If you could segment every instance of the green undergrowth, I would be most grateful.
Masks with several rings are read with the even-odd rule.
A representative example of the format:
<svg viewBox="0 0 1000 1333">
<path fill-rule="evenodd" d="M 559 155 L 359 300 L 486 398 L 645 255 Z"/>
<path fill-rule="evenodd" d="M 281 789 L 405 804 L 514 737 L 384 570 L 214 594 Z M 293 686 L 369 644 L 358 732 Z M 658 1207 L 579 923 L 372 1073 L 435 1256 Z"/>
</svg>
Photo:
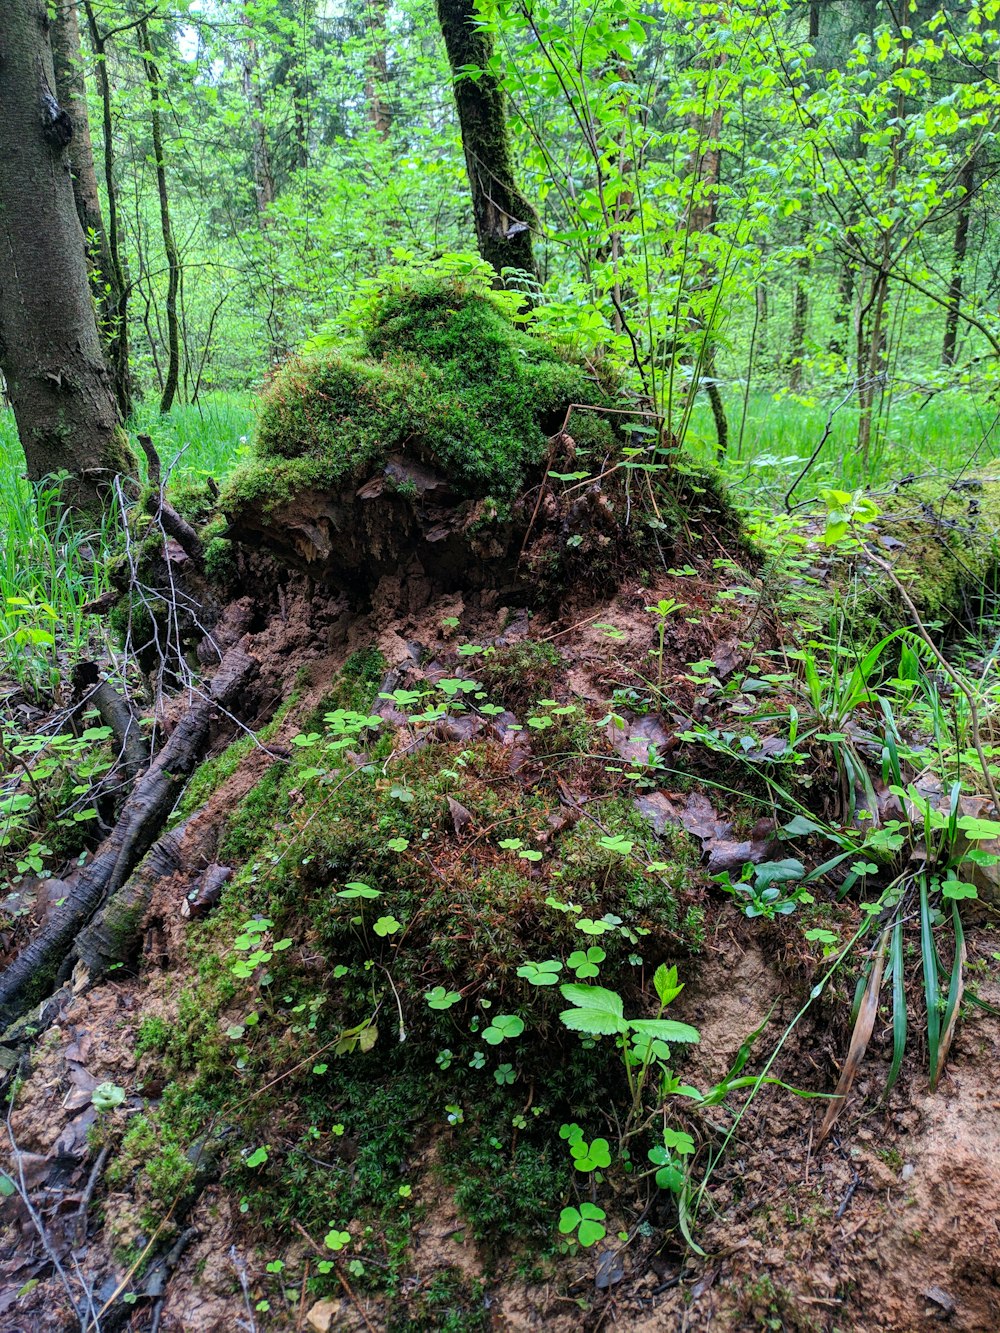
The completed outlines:
<svg viewBox="0 0 1000 1333">
<path fill-rule="evenodd" d="M 204 761 L 194 773 L 172 817 L 172 822 L 179 822 L 202 808 L 215 793 L 235 772 L 244 759 L 256 745 L 265 745 L 274 738 L 285 719 L 301 698 L 301 690 L 295 689 L 276 711 L 270 721 L 255 734 L 243 734 L 231 742 L 221 753 Z"/>
<path fill-rule="evenodd" d="M 547 437 L 558 429 L 570 402 L 611 405 L 608 393 L 584 367 L 569 362 L 554 346 L 519 329 L 488 293 L 426 278 L 374 301 L 356 339 L 294 360 L 275 378 L 262 403 L 253 460 L 234 474 L 223 494 L 222 507 L 228 512 L 248 501 L 268 509 L 285 502 L 300 488 L 341 488 L 361 483 L 396 453 L 410 455 L 443 471 L 459 495 L 491 498 L 501 506 L 512 501 L 545 458 Z M 606 447 L 615 438 L 607 418 L 584 421 L 581 413 L 580 442 Z"/>
<path fill-rule="evenodd" d="M 568 1030 L 559 983 L 598 985 L 615 992 L 628 1015 L 657 1017 L 652 972 L 667 959 L 691 960 L 702 939 L 698 852 L 680 830 L 658 839 L 633 807 L 633 793 L 594 725 L 574 703 L 539 705 L 524 732 L 530 758 L 512 774 L 510 747 L 486 732 L 463 743 L 435 740 L 432 720 L 423 724 L 423 744 L 397 749 L 392 729 L 353 709 L 371 708 L 382 659 L 370 652 L 352 657 L 321 710 L 297 719 L 302 727 L 290 761 L 275 764 L 230 814 L 218 855 L 236 868 L 215 914 L 189 932 L 193 979 L 180 997 L 176 1024 L 144 1034 L 143 1049 L 170 1075 L 169 1092 L 125 1137 L 118 1169 L 138 1172 L 137 1196 L 150 1214 L 165 1207 L 166 1182 L 190 1190 L 195 1177 L 177 1154 L 206 1133 L 218 1140 L 225 1181 L 251 1227 L 279 1253 L 299 1225 L 347 1263 L 358 1286 L 397 1294 L 408 1268 L 412 1230 L 442 1187 L 452 1191 L 469 1232 L 489 1255 L 553 1253 L 561 1207 L 590 1188 L 568 1148 L 566 1125 L 586 1126 L 588 1138 L 611 1138 L 630 1113 L 629 1077 L 611 1041 Z M 579 806 L 562 806 L 555 776 L 581 793 Z M 654 1140 L 644 1129 L 625 1154 L 645 1153 Z M 336 1277 L 319 1272 L 316 1290 L 335 1290 Z M 586 730 L 588 749 L 567 745 Z"/>
</svg>

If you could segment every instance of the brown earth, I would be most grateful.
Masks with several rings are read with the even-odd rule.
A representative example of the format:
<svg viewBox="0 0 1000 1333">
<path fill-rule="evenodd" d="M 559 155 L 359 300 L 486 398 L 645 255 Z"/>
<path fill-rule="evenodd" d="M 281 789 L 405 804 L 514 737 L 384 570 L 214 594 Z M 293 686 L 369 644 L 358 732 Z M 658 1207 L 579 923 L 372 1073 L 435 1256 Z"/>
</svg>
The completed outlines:
<svg viewBox="0 0 1000 1333">
<path fill-rule="evenodd" d="M 739 1097 L 691 1116 L 691 1129 L 733 1131 L 728 1151 L 712 1175 L 697 1238 L 706 1256 L 686 1251 L 655 1198 L 626 1245 L 551 1262 L 546 1284 L 525 1285 L 515 1260 L 492 1267 L 467 1237 L 428 1142 L 417 1166 L 425 1208 L 414 1226 L 404 1305 L 442 1269 L 481 1279 L 491 1327 L 508 1330 L 689 1329 L 889 1330 L 905 1333 L 941 1324 L 967 1331 L 1000 1328 L 1000 1103 L 996 1084 L 1000 1039 L 995 1018 L 971 1010 L 960 1024 L 946 1074 L 934 1095 L 914 1058 L 886 1103 L 881 1099 L 892 1036 L 878 1025 L 872 1051 L 830 1142 L 815 1144 L 825 1105 L 766 1086 L 740 1108 Z M 187 1215 L 173 1219 L 180 1237 L 162 1272 L 162 1299 L 152 1287 L 132 1317 L 102 1314 L 103 1305 L 133 1284 L 122 1247 L 158 1247 L 140 1228 L 140 1200 L 125 1184 L 109 1192 L 96 1171 L 87 1136 L 97 1118 L 90 1093 L 105 1080 L 127 1088 L 126 1117 L 163 1091 L 134 1050 L 139 1023 L 155 1015 L 176 1022 L 176 998 L 186 967 L 184 902 L 194 878 L 212 863 L 223 819 L 288 744 L 297 724 L 291 718 L 267 749 L 254 748 L 186 829 L 183 872 L 160 884 L 148 913 L 141 973 L 91 988 L 80 973 L 61 993 L 58 1014 L 32 1051 L 6 1130 L 2 1165 L 21 1189 L 0 1206 L 0 1331 L 100 1327 L 224 1333 L 237 1328 L 349 1330 L 398 1328 L 401 1311 L 356 1294 L 342 1271 L 340 1300 L 255 1311 L 266 1252 L 206 1163 L 204 1187 Z M 660 667 L 648 657 L 654 641 L 647 605 L 675 597 L 687 610 L 669 621 L 662 672 L 676 715 L 661 719 L 664 735 L 688 724 L 698 705 L 686 663 L 710 657 L 723 681 L 775 635 L 752 598 L 717 599 L 727 583 L 704 562 L 697 576 L 665 576 L 652 587 L 628 581 L 611 601 L 572 597 L 556 621 L 514 606 L 497 591 L 435 593 L 420 573 L 382 578 L 364 615 L 296 575 L 283 585 L 274 615 L 256 631 L 245 599 L 225 612 L 221 637 L 237 637 L 263 668 L 248 710 L 256 725 L 306 676 L 300 714 L 317 704 L 349 652 L 376 642 L 391 667 L 412 663 L 416 643 L 430 663 L 453 652 L 454 638 L 441 621 L 461 616 L 463 637 L 481 643 L 529 637 L 554 643 L 565 658 L 567 689 L 594 702 Z M 711 895 L 704 952 L 675 1011 L 703 1034 L 686 1074 L 704 1086 L 723 1076 L 747 1034 L 770 1017 L 756 1053 L 771 1053 L 801 1008 L 817 975 L 792 930 L 742 918 L 727 898 Z M 828 1093 L 834 1086 L 849 1034 L 843 997 L 824 997 L 790 1028 L 772 1071 L 790 1084 Z M 993 928 L 981 925 L 968 933 L 969 958 L 984 999 L 1000 1002 Z M 292 1235 L 285 1259 L 316 1262 L 313 1239 Z"/>
</svg>

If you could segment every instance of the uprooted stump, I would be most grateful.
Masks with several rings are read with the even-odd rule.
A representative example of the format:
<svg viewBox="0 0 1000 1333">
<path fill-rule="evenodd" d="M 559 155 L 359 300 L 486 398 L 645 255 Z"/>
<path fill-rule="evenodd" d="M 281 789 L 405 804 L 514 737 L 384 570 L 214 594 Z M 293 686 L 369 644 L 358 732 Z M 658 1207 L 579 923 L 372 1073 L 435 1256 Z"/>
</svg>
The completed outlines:
<svg viewBox="0 0 1000 1333">
<path fill-rule="evenodd" d="M 520 330 L 490 296 L 439 283 L 427 283 L 380 297 L 359 340 L 293 361 L 276 378 L 263 401 L 255 458 L 231 479 L 220 500 L 233 540 L 253 550 L 263 547 L 326 584 L 370 593 L 380 578 L 416 564 L 437 586 L 495 586 L 509 580 L 529 534 L 557 527 L 560 551 L 609 562 L 620 556 L 627 524 L 624 473 L 602 478 L 610 461 L 619 461 L 627 424 L 647 420 L 642 407 L 617 401 L 610 386 L 589 367 L 571 360 L 547 342 Z M 538 489 L 554 473 L 559 483 Z"/>
</svg>

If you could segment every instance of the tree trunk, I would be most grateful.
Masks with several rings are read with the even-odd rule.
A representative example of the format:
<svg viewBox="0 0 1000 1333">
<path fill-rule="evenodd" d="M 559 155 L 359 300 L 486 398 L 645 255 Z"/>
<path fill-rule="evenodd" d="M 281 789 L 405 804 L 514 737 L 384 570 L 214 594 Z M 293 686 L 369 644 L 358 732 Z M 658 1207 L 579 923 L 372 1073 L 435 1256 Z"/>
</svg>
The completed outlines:
<svg viewBox="0 0 1000 1333">
<path fill-rule="evenodd" d="M 494 49 L 491 35 L 473 25 L 478 15 L 473 0 L 437 0 L 437 11 L 454 80 L 455 97 L 472 198 L 475 227 L 480 252 L 502 280 L 504 269 L 518 269 L 537 277 L 530 230 L 536 221 L 533 209 L 516 186 L 503 90 L 495 76 L 487 71 Z M 482 71 L 475 80 L 463 72 L 470 67 Z"/>
<path fill-rule="evenodd" d="M 963 166 L 958 182 L 962 197 L 957 211 L 953 253 L 952 276 L 949 285 L 945 329 L 942 347 L 942 365 L 949 368 L 955 364 L 959 315 L 963 293 L 963 275 L 968 242 L 972 199 L 974 191 L 976 162 L 974 154 Z"/>
<path fill-rule="evenodd" d="M 796 259 L 790 336 L 789 375 L 789 389 L 796 393 L 801 388 L 808 318 L 809 299 L 806 284 L 810 269 L 809 253 L 805 252 Z M 801 230 L 801 239 L 803 246 L 807 245 L 812 219 L 808 212 L 804 215 Z"/>
<path fill-rule="evenodd" d="M 722 104 L 716 101 L 707 116 L 698 112 L 694 118 L 695 139 L 696 147 L 692 156 L 690 168 L 695 185 L 688 211 L 687 226 L 690 233 L 707 233 L 714 229 L 717 210 L 717 198 L 721 167 L 721 150 L 719 145 L 723 116 Z M 694 358 L 691 389 L 692 397 L 703 386 L 709 399 L 716 431 L 716 458 L 721 461 L 725 456 L 728 447 L 729 433 L 724 403 L 716 379 L 714 330 L 703 323 L 701 341 Z M 714 267 L 700 255 L 697 260 L 701 273 L 699 286 L 704 290 L 710 290 L 717 279 Z M 723 57 L 717 57 L 717 63 L 721 64 Z"/>
<path fill-rule="evenodd" d="M 160 212 L 162 237 L 168 268 L 168 281 L 166 305 L 168 363 L 160 403 L 161 415 L 169 412 L 177 392 L 179 377 L 180 348 L 178 310 L 178 292 L 180 284 L 180 260 L 172 230 L 164 154 L 160 111 L 161 101 L 161 79 L 154 57 L 147 23 L 144 19 L 138 26 L 138 33 L 151 100 L 151 130 Z"/>
<path fill-rule="evenodd" d="M 127 298 L 119 264 L 113 252 L 108 231 L 105 227 L 99 194 L 87 104 L 79 22 L 75 0 L 67 0 L 55 12 L 52 31 L 52 41 L 57 98 L 73 120 L 74 132 L 68 149 L 77 211 L 84 234 L 91 286 L 98 309 L 101 333 L 121 419 L 127 421 L 132 411 L 132 389 L 128 353 L 127 318 Z M 104 75 L 104 51 L 94 47 Z"/>
<path fill-rule="evenodd" d="M 132 411 L 134 386 L 131 372 L 128 309 L 130 287 L 120 249 L 111 90 L 107 67 L 106 38 L 101 35 L 90 0 L 83 0 L 91 43 L 96 59 L 96 72 L 102 107 L 103 168 L 107 206 L 107 246 L 110 263 L 107 275 L 111 291 L 112 317 L 106 333 L 108 340 L 108 358 L 122 420 L 127 420 Z"/>
<path fill-rule="evenodd" d="M 388 64 L 386 47 L 385 16 L 387 0 L 366 0 L 364 20 L 369 48 L 367 62 L 366 101 L 372 126 L 382 141 L 387 139 L 391 130 L 392 113 L 385 96 L 388 85 Z"/>
<path fill-rule="evenodd" d="M 95 509 L 116 475 L 133 470 L 135 462 L 119 424 L 117 406 L 101 345 L 88 280 L 84 240 L 74 201 L 68 152 L 73 133 L 72 119 L 57 103 L 46 0 L 6 0 L 0 61 L 0 367 L 5 375 L 30 478 L 36 480 L 62 469 L 72 474 L 63 491 L 67 505 Z"/>
<path fill-rule="evenodd" d="M 275 198 L 275 187 L 266 128 L 265 113 L 259 78 L 255 72 L 259 61 L 258 47 L 250 15 L 245 5 L 240 21 L 246 30 L 241 69 L 243 88 L 251 123 L 252 166 L 259 226 L 264 232 L 269 224 L 269 209 Z"/>
</svg>

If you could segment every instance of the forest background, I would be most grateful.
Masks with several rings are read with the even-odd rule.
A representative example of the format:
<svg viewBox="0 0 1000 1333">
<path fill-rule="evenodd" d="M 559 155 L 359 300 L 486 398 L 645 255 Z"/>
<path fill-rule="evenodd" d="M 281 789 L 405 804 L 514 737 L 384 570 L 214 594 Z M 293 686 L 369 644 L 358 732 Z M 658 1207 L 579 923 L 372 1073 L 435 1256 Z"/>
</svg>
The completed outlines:
<svg viewBox="0 0 1000 1333">
<path fill-rule="evenodd" d="M 740 3 L 463 4 L 453 7 L 478 24 L 477 65 L 457 66 L 459 84 L 497 81 L 507 104 L 516 178 L 529 205 L 530 246 L 512 247 L 507 283 L 531 295 L 540 327 L 575 350 L 616 360 L 634 392 L 666 416 L 669 439 L 779 500 L 816 449 L 803 499 L 820 483 L 852 486 L 942 467 L 954 473 L 991 455 L 999 327 L 1000 258 L 990 220 L 996 202 L 997 4 L 893 4 L 875 0 Z M 231 468 L 253 426 L 250 393 L 292 352 L 341 324 L 385 264 L 460 271 L 474 247 L 473 207 L 441 21 L 430 0 L 193 0 L 189 3 L 90 0 L 55 12 L 54 43 L 64 82 L 85 95 L 91 130 L 72 149 L 78 182 L 93 148 L 91 208 L 77 194 L 89 242 L 91 273 L 122 408 L 146 422 L 170 408 L 180 468 L 219 475 Z M 3 419 L 5 490 L 20 469 L 12 418 Z"/>
</svg>

